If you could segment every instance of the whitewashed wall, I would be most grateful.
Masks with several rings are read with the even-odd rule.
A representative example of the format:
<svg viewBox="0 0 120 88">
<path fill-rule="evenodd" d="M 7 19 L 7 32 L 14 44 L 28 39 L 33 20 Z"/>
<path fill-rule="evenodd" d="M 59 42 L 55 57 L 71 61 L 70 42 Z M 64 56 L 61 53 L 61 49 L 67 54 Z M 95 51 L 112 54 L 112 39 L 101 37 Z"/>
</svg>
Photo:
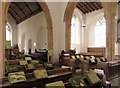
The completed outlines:
<svg viewBox="0 0 120 88">
<path fill-rule="evenodd" d="M 25 52 L 28 52 L 28 42 L 30 38 L 32 41 L 32 50 L 33 52 L 35 48 L 39 49 L 42 48 L 46 48 L 45 43 L 47 43 L 47 28 L 46 23 L 45 16 L 43 12 L 40 13 L 24 21 L 18 25 L 18 43 L 20 47 L 20 51 L 21 50 L 25 49 Z M 24 39 L 22 39 L 22 35 L 24 35 Z M 34 47 L 34 43 L 36 43 L 36 47 Z"/>
<path fill-rule="evenodd" d="M 116 50 L 115 48 L 116 53 L 114 54 L 119 55 L 120 55 L 120 43 L 118 42 L 114 45 L 116 45 Z M 120 18 L 120 3 L 118 6 L 118 11 L 117 9 L 118 16 L 117 14 L 119 20 Z M 117 37 L 120 38 L 120 23 L 119 21 L 118 28 L 118 33 Z"/>
<path fill-rule="evenodd" d="M 54 63 L 58 63 L 59 53 L 60 51 L 64 49 L 65 51 L 65 24 L 63 18 L 64 20 L 64 13 L 66 9 L 67 3 L 68 2 L 47 2 L 47 4 L 49 8 L 51 14 L 53 27 L 53 42 L 54 46 L 53 46 L 55 54 L 52 60 Z"/>
<path fill-rule="evenodd" d="M 16 22 L 10 14 L 8 13 L 7 17 L 7 21 L 10 25 L 12 29 L 11 32 L 12 30 L 12 45 L 11 43 L 12 46 L 16 44 L 17 44 L 18 40 L 18 35 L 17 37 L 18 32 L 17 28 L 18 30 L 18 24 L 17 26 Z"/>
<path fill-rule="evenodd" d="M 85 35 L 89 35 L 87 37 L 88 40 L 87 45 L 88 46 L 92 47 L 95 46 L 95 28 L 94 28 L 96 24 L 97 20 L 101 19 L 104 15 L 104 14 L 103 10 L 99 10 L 94 12 L 93 12 L 86 15 L 86 24 L 87 34 Z"/>
<path fill-rule="evenodd" d="M 84 44 L 84 39 L 83 41 L 84 37 L 84 34 L 83 36 L 84 32 L 83 33 L 84 30 L 82 26 L 83 22 L 83 15 L 81 11 L 76 8 L 75 9 L 73 13 L 73 16 L 78 17 L 80 25 L 79 26 L 80 30 L 79 28 L 80 32 L 80 44 L 71 44 L 72 48 L 75 49 L 75 47 L 77 52 L 82 52 Z"/>
</svg>

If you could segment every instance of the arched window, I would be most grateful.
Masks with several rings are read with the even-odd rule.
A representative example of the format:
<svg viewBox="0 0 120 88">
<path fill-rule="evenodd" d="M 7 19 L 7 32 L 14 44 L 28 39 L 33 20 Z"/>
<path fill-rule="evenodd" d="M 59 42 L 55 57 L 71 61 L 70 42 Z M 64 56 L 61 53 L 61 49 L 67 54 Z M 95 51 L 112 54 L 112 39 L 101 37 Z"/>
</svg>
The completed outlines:
<svg viewBox="0 0 120 88">
<path fill-rule="evenodd" d="M 80 19 L 76 16 L 77 17 L 73 16 L 71 22 L 71 49 L 74 49 L 78 52 L 80 52 Z"/>
<path fill-rule="evenodd" d="M 103 18 L 99 20 L 96 22 L 95 31 L 95 46 L 98 47 L 105 47 L 106 45 L 106 22 L 104 16 Z"/>
<path fill-rule="evenodd" d="M 10 48 L 11 46 L 11 29 L 8 23 L 6 25 L 6 48 Z"/>
<path fill-rule="evenodd" d="M 74 16 L 72 18 L 71 31 L 71 44 L 80 44 L 80 25 L 79 18 Z"/>
</svg>

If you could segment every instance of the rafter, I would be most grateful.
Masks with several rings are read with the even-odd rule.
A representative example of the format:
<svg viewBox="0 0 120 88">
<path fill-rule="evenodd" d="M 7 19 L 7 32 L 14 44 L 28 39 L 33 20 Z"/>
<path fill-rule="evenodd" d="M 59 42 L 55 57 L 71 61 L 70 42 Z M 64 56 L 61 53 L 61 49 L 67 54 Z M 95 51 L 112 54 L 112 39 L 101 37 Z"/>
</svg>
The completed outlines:
<svg viewBox="0 0 120 88">
<path fill-rule="evenodd" d="M 98 8 L 96 8 L 96 5 L 95 7 L 94 2 L 91 2 L 91 3 L 95 8 L 96 11 Z"/>
<path fill-rule="evenodd" d="M 86 13 L 84 9 L 83 11 L 82 7 L 81 9 L 80 6 L 75 6 L 84 13 L 82 14 L 85 14 Z"/>
<path fill-rule="evenodd" d="M 32 11 L 26 2 L 24 2 L 27 7 L 29 10 L 32 15 Z"/>
<path fill-rule="evenodd" d="M 18 22 L 16 19 L 8 9 L 8 13 L 13 17 L 17 24 Z"/>
<path fill-rule="evenodd" d="M 14 2 L 11 2 L 14 4 L 21 10 L 25 17 L 26 19 L 26 14 L 24 12 L 18 4 Z"/>
<path fill-rule="evenodd" d="M 37 10 L 33 11 L 33 14 L 31 15 L 29 15 L 25 18 L 18 22 L 19 23 L 20 23 L 25 20 L 29 18 L 38 13 L 42 11 L 39 10 L 39 7 Z"/>
<path fill-rule="evenodd" d="M 84 2 L 84 3 L 91 13 L 92 11 L 94 10 L 90 7 L 88 2 Z"/>
<path fill-rule="evenodd" d="M 39 6 L 38 2 L 35 2 L 39 8 L 40 9 L 42 9 L 40 5 Z"/>
<path fill-rule="evenodd" d="M 11 9 L 19 18 L 21 21 L 21 17 L 20 16 L 15 10 L 10 7 L 8 8 Z"/>
<path fill-rule="evenodd" d="M 91 10 L 95 10 L 96 9 L 91 3 L 89 0 L 86 0 L 91 8 L 93 9 Z"/>
<path fill-rule="evenodd" d="M 85 6 L 83 3 L 84 2 L 79 2 L 81 3 L 77 3 L 86 11 L 87 14 L 89 11 Z"/>
<path fill-rule="evenodd" d="M 100 5 L 99 7 L 98 2 L 94 2 L 94 3 L 96 6 L 96 7 L 100 9 Z"/>
<path fill-rule="evenodd" d="M 101 3 L 97 3 L 100 8 L 101 10 L 102 8 L 102 4 Z"/>
<path fill-rule="evenodd" d="M 101 4 L 101 2 L 94 2 L 91 0 L 80 0 L 80 2 L 78 2 L 77 7 L 85 14 L 93 11 L 98 10 L 103 8 Z"/>
</svg>

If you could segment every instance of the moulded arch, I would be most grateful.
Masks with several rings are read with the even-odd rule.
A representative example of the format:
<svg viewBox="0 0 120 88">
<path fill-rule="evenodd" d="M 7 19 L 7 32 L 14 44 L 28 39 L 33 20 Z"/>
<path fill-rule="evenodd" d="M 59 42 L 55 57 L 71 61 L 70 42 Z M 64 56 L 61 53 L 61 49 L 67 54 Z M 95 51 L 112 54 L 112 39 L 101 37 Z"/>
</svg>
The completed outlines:
<svg viewBox="0 0 120 88">
<path fill-rule="evenodd" d="M 64 16 L 65 28 L 65 49 L 67 52 L 70 48 L 71 42 L 71 19 L 75 8 L 78 2 L 68 2 L 68 4 L 66 8 Z"/>
</svg>

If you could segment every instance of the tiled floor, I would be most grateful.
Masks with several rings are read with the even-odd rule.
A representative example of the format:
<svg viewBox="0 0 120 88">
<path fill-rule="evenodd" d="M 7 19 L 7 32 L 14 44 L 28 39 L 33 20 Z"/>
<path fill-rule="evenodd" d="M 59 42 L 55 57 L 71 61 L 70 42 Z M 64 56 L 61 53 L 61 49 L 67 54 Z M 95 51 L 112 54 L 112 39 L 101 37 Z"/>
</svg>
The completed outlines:
<svg viewBox="0 0 120 88">
<path fill-rule="evenodd" d="M 112 82 L 111 83 L 112 88 L 120 88 L 120 77 L 117 77 L 108 81 Z M 72 76 L 80 76 L 80 69 L 75 72 L 77 73 Z"/>
<path fill-rule="evenodd" d="M 109 81 L 111 81 L 111 84 L 112 88 L 120 88 L 120 77 L 117 77 L 115 78 Z"/>
</svg>

